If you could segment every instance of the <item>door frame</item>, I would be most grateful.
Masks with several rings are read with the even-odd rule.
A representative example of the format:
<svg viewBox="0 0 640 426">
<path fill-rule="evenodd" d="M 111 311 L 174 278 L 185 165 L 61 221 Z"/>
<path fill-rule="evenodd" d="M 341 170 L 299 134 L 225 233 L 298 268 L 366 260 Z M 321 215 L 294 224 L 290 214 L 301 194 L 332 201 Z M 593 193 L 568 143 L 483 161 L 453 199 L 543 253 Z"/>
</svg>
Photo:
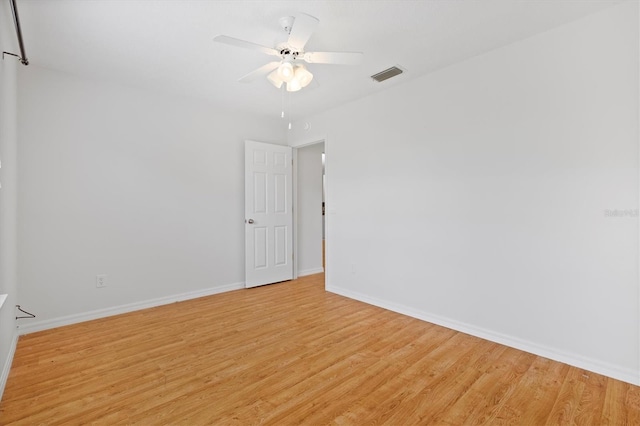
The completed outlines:
<svg viewBox="0 0 640 426">
<path fill-rule="evenodd" d="M 326 197 L 325 200 L 325 239 L 329 240 L 329 217 L 327 206 L 327 200 L 329 192 L 328 177 L 328 139 L 327 136 L 291 146 L 292 150 L 293 166 L 293 239 L 293 251 L 294 255 L 293 270 L 293 279 L 299 278 L 298 271 L 299 245 L 298 234 L 298 213 L 299 209 L 298 202 L 298 149 L 322 143 L 324 143 L 325 161 L 325 178 L 324 189 Z M 325 288 L 328 281 L 327 277 L 329 245 L 325 249 Z"/>
</svg>

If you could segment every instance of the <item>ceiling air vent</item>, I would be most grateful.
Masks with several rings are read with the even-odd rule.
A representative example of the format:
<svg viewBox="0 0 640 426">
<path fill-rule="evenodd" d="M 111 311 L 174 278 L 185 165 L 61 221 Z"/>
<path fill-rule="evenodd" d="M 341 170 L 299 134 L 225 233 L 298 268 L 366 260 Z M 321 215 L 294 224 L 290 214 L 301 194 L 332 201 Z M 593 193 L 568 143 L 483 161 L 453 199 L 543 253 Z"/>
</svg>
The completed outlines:
<svg viewBox="0 0 640 426">
<path fill-rule="evenodd" d="M 403 73 L 403 70 L 395 66 L 394 66 L 371 76 L 372 79 L 378 82 L 381 82 L 388 79 Z"/>
</svg>

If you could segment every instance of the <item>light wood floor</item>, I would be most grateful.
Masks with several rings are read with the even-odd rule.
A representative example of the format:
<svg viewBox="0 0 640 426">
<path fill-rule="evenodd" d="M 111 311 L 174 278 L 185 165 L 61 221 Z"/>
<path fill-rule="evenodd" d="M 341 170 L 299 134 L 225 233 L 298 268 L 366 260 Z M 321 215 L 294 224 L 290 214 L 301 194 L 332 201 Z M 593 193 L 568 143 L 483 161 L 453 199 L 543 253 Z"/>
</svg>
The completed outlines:
<svg viewBox="0 0 640 426">
<path fill-rule="evenodd" d="M 322 274 L 291 282 L 231 292 L 27 335 L 20 339 L 0 410 L 0 425 L 25 424 L 137 424 L 234 425 L 257 424 L 381 424 L 400 425 L 541 424 L 640 425 L 640 388 L 612 379 L 325 292 Z"/>
</svg>

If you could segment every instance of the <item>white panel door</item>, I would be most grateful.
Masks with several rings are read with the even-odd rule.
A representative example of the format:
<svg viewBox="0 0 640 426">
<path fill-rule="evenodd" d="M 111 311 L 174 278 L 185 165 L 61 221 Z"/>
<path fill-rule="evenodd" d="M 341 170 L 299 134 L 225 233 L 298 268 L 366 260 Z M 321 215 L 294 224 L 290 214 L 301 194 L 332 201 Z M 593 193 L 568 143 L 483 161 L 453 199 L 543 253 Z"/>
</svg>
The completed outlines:
<svg viewBox="0 0 640 426">
<path fill-rule="evenodd" d="M 245 141 L 245 252 L 246 288 L 293 279 L 292 250 L 293 246 L 292 179 L 292 151 L 290 147 L 250 141 Z"/>
</svg>

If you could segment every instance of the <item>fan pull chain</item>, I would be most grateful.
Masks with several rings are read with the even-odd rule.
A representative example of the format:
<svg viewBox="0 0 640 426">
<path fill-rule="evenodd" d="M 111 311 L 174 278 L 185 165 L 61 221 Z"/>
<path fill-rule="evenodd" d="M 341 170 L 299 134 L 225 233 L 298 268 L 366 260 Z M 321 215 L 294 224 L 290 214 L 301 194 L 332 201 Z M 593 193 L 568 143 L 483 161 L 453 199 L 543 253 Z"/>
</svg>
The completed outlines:
<svg viewBox="0 0 640 426">
<path fill-rule="evenodd" d="M 292 129 L 291 118 L 291 92 L 288 92 L 288 121 L 289 121 L 288 125 L 288 129 L 290 130 Z"/>
<path fill-rule="evenodd" d="M 281 90 L 282 95 L 281 98 L 281 118 L 284 119 L 285 115 L 285 106 L 284 108 L 285 99 L 284 101 L 285 95 L 285 87 L 286 86 L 282 85 Z"/>
</svg>

